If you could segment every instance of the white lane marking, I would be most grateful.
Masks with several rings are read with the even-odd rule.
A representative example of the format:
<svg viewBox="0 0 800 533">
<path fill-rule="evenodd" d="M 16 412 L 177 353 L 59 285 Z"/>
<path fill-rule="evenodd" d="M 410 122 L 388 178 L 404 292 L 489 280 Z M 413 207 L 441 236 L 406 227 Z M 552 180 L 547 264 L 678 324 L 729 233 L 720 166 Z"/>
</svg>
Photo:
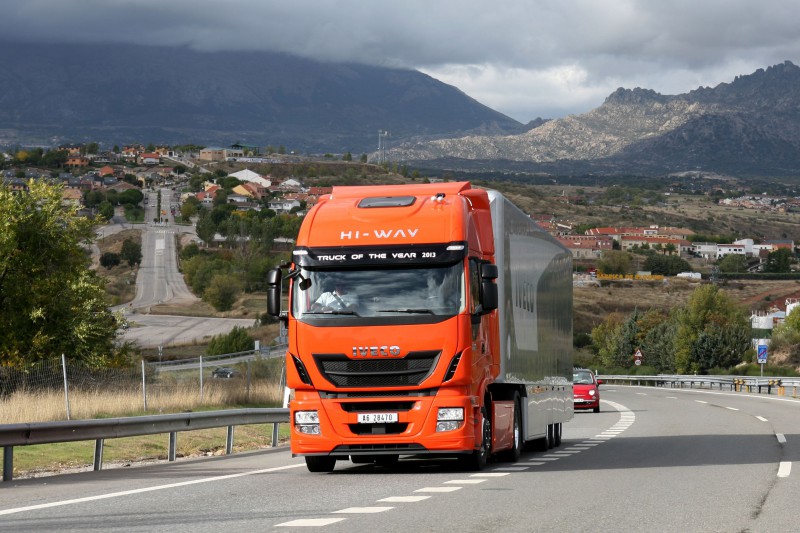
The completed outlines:
<svg viewBox="0 0 800 533">
<path fill-rule="evenodd" d="M 346 520 L 346 518 L 320 518 L 316 519 L 300 519 L 275 525 L 277 527 L 319 527 L 328 525 Z"/>
<path fill-rule="evenodd" d="M 520 465 L 531 466 L 540 466 L 546 464 L 545 462 L 541 461 L 539 462 L 526 462 L 516 463 Z"/>
<path fill-rule="evenodd" d="M 776 436 L 777 439 L 780 444 L 785 444 L 787 441 L 784 435 L 785 434 L 777 433 Z"/>
<path fill-rule="evenodd" d="M 768 422 L 768 419 L 765 418 L 761 416 L 756 416 L 757 419 L 763 422 Z"/>
<path fill-rule="evenodd" d="M 425 488 L 418 489 L 414 491 L 415 493 L 420 492 L 427 492 L 440 493 L 453 492 L 461 489 L 463 487 L 423 487 Z"/>
<path fill-rule="evenodd" d="M 168 484 L 110 493 L 93 496 L 53 502 L 10 509 L 0 510 L 0 516 L 35 510 L 76 504 L 149 492 L 223 480 L 233 479 L 241 477 L 285 470 L 305 466 L 301 463 L 279 467 L 244 472 L 233 474 L 218 476 Z"/>
<path fill-rule="evenodd" d="M 335 514 L 373 514 L 383 512 L 394 509 L 394 507 L 383 507 L 378 506 L 374 507 L 353 507 L 340 510 L 332 512 Z"/>
<path fill-rule="evenodd" d="M 648 394 L 644 393 L 637 393 L 635 394 L 645 396 Z"/>
<path fill-rule="evenodd" d="M 378 502 L 395 503 L 412 503 L 421 501 L 429 498 L 432 496 L 393 496 L 377 500 Z"/>
<path fill-rule="evenodd" d="M 675 389 L 674 392 L 681 393 L 688 393 L 712 395 L 730 396 L 740 398 L 747 398 L 781 402 L 800 403 L 800 399 L 785 397 L 781 397 L 762 395 L 758 395 L 746 393 L 724 392 L 704 390 L 694 389 Z M 697 400 L 694 400 L 700 403 L 708 403 Z M 637 386 L 632 386 L 633 388 Z"/>
<path fill-rule="evenodd" d="M 546 456 L 542 456 L 544 457 L 537 457 L 536 459 L 539 461 L 555 461 L 559 459 L 561 457 Z"/>
<path fill-rule="evenodd" d="M 506 467 L 500 467 L 493 469 L 496 471 L 507 471 L 511 472 L 516 471 L 524 471 L 528 469 L 530 467 L 519 466 L 521 467 L 512 466 L 508 466 Z"/>
<path fill-rule="evenodd" d="M 695 402 L 703 404 L 707 404 L 708 402 L 700 400 L 694 400 Z"/>
<path fill-rule="evenodd" d="M 486 479 L 466 479 L 462 480 L 453 480 L 445 481 L 444 484 L 477 484 L 482 483 L 486 481 Z"/>
<path fill-rule="evenodd" d="M 739 411 L 739 409 L 737 408 L 726 406 L 725 408 L 729 410 L 735 411 Z"/>
<path fill-rule="evenodd" d="M 665 397 L 665 399 L 677 399 L 677 397 L 670 396 L 666 396 L 668 397 Z"/>
<path fill-rule="evenodd" d="M 780 462 L 778 471 L 777 476 L 780 477 L 786 477 L 790 476 L 792 463 L 790 462 Z"/>
<path fill-rule="evenodd" d="M 485 473 L 481 473 L 471 474 L 470 477 L 502 477 L 507 476 L 510 474 L 508 473 L 487 472 Z"/>
</svg>

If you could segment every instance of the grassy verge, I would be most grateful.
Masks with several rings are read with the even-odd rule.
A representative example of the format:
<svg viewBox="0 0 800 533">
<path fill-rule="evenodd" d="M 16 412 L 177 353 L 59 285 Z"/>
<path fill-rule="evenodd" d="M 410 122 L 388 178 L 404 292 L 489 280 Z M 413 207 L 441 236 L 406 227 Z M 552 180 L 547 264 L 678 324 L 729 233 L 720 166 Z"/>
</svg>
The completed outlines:
<svg viewBox="0 0 800 533">
<path fill-rule="evenodd" d="M 14 448 L 14 463 L 13 474 L 15 478 L 33 477 L 77 470 L 91 470 L 93 465 L 94 441 L 74 442 L 23 446 Z M 113 439 L 106 439 L 103 453 L 104 467 L 117 466 L 126 466 L 135 462 L 163 461 L 167 459 L 169 434 L 154 435 Z M 226 439 L 226 428 L 216 428 L 204 430 L 178 432 L 176 453 L 177 457 L 197 457 L 224 454 Z M 237 426 L 234 431 L 234 453 L 272 447 L 272 424 L 256 425 Z M 287 424 L 280 425 L 279 443 L 284 445 L 288 438 L 289 430 Z"/>
</svg>

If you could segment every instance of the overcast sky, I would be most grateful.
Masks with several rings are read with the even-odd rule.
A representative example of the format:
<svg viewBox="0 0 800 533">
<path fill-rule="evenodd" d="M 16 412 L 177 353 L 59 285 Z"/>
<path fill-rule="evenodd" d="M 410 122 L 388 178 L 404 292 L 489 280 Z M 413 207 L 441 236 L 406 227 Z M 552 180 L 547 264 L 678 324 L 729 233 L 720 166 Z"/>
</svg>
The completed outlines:
<svg viewBox="0 0 800 533">
<path fill-rule="evenodd" d="M 797 0 L 523 0 L 165 0 L 0 0 L 0 39 L 57 42 L 116 42 L 191 47 L 200 50 L 269 50 L 287 52 L 321 60 L 346 61 L 417 69 L 456 87 L 482 103 L 521 122 L 587 112 L 596 107 L 617 87 L 652 89 L 663 94 L 681 94 L 701 86 L 712 86 L 787 60 L 800 64 L 800 31 Z"/>
</svg>

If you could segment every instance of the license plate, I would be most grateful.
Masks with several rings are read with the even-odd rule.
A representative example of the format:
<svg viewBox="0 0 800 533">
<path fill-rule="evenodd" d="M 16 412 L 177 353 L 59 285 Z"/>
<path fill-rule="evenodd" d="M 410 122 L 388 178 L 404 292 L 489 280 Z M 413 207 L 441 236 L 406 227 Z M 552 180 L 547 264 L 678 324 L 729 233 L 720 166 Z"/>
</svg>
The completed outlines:
<svg viewBox="0 0 800 533">
<path fill-rule="evenodd" d="M 394 423 L 398 422 L 398 413 L 358 413 L 358 423 L 370 424 L 385 423 Z"/>
</svg>

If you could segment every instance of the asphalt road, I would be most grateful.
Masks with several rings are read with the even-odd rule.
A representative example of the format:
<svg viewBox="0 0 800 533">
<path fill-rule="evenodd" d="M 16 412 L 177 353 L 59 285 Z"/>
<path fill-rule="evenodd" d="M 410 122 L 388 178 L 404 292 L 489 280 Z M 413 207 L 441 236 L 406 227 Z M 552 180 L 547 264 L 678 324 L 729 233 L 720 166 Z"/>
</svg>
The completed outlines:
<svg viewBox="0 0 800 533">
<path fill-rule="evenodd" d="M 395 532 L 576 531 L 598 532 L 615 531 L 761 531 L 780 532 L 797 530 L 796 494 L 800 494 L 800 423 L 800 401 L 738 393 L 604 386 L 601 414 L 579 413 L 565 426 L 562 446 L 545 453 L 526 453 L 518 463 L 490 463 L 482 473 L 462 472 L 446 461 L 401 460 L 394 469 L 340 462 L 331 474 L 309 474 L 300 458 L 292 458 L 286 450 L 246 453 L 232 456 L 16 481 L 0 486 L 0 529 L 12 531 L 220 531 L 259 531 L 309 527 L 328 532 L 379 531 Z"/>
<path fill-rule="evenodd" d="M 122 312 L 131 328 L 121 332 L 120 340 L 134 342 L 145 348 L 205 341 L 216 335 L 226 334 L 236 327 L 252 327 L 254 319 L 227 319 L 200 317 L 149 315 L 150 307 L 160 304 L 190 304 L 198 299 L 187 287 L 177 265 L 176 241 L 180 233 L 194 234 L 194 227 L 175 225 L 170 206 L 178 204 L 177 195 L 170 189 L 162 189 L 161 204 L 157 205 L 157 193 L 147 192 L 148 200 L 145 217 L 147 224 L 134 226 L 142 230 L 142 262 L 138 270 L 136 281 L 136 295 L 133 301 L 117 306 L 111 310 Z M 132 226 L 123 222 L 106 226 L 98 230 L 100 236 L 107 236 Z M 152 221 L 158 218 L 159 207 L 166 213 L 162 215 L 163 223 L 156 224 Z"/>
</svg>

